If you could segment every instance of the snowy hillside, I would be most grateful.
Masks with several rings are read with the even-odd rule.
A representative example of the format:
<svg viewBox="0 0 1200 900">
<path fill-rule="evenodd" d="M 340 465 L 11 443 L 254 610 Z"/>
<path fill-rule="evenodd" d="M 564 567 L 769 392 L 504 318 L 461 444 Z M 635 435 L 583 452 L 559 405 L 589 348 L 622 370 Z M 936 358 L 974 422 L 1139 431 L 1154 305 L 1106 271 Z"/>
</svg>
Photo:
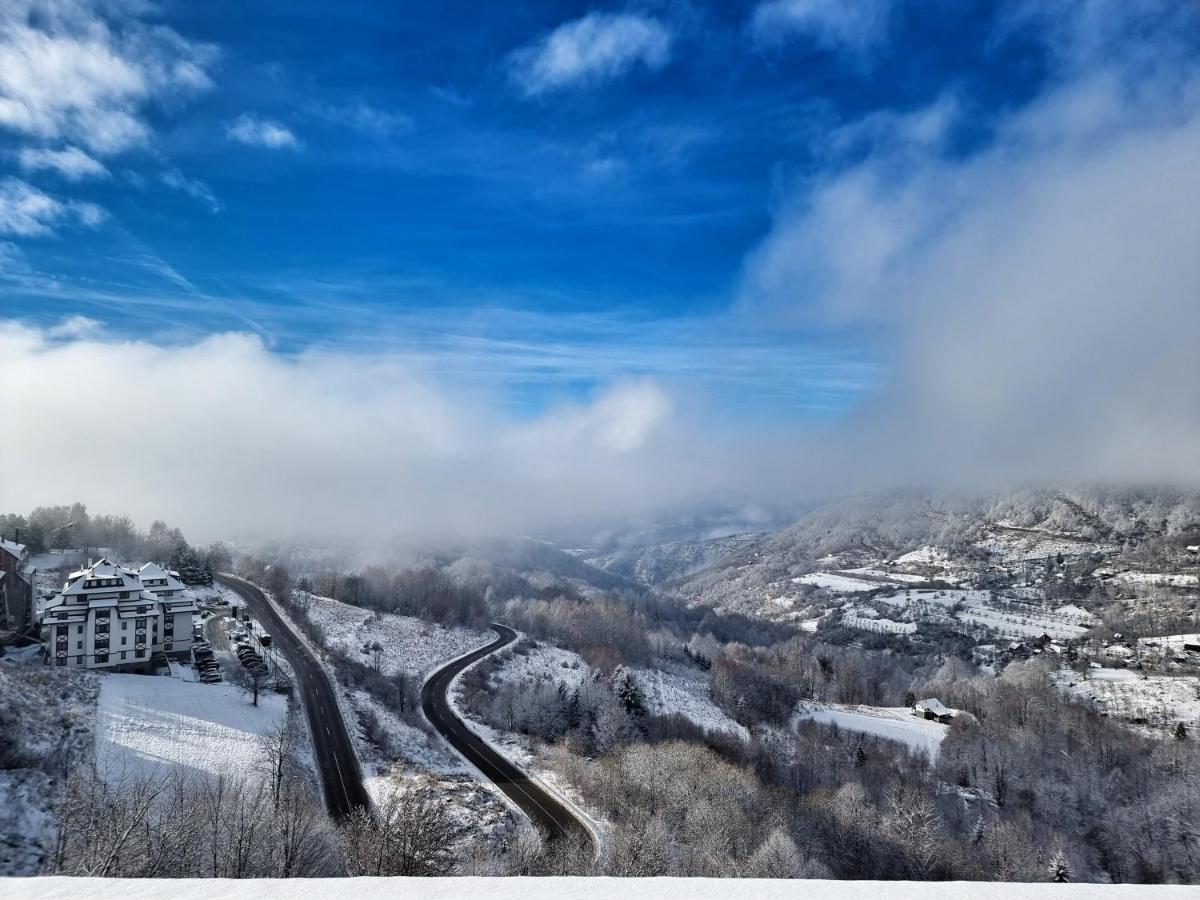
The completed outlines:
<svg viewBox="0 0 1200 900">
<path fill-rule="evenodd" d="M 297 592 L 297 601 L 306 611 L 313 624 L 321 630 L 324 645 L 330 649 L 335 648 L 366 665 L 373 665 L 373 653 L 363 651 L 377 643 L 381 646 L 379 670 L 388 675 L 403 672 L 421 679 L 439 665 L 493 639 L 492 633 L 462 628 L 447 628 L 415 618 L 371 611 L 323 597 Z"/>
<path fill-rule="evenodd" d="M 34 874 L 42 867 L 45 843 L 54 836 L 55 820 L 50 810 L 62 787 L 61 774 L 68 762 L 85 764 L 91 760 L 98 679 L 87 674 L 45 667 L 35 660 L 29 663 L 0 658 L 0 846 L 0 876 Z"/>
</svg>

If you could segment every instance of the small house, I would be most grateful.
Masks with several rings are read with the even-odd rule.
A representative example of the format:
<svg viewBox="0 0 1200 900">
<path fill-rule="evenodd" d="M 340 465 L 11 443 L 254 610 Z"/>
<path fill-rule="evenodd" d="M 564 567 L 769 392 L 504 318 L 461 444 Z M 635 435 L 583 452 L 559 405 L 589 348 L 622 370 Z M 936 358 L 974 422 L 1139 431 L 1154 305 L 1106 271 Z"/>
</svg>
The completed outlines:
<svg viewBox="0 0 1200 900">
<path fill-rule="evenodd" d="M 954 717 L 954 711 L 948 708 L 939 700 L 934 698 L 918 701 L 914 706 L 914 713 L 917 717 L 946 724 L 950 723 Z"/>
</svg>

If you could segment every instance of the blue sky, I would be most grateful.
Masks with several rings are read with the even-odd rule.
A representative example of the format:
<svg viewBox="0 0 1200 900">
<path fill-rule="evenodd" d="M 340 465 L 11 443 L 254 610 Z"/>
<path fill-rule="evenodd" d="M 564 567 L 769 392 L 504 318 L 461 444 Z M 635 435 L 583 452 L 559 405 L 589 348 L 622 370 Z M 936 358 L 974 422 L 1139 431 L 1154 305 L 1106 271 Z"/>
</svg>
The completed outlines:
<svg viewBox="0 0 1200 900">
<path fill-rule="evenodd" d="M 1195 481 L 1200 448 L 1200 252 L 1200 6 L 1172 1 L 761 0 L 740 5 L 693 2 L 461 4 L 147 2 L 143 0 L 6 0 L 0 6 L 0 367 L 10 422 L 0 454 L 0 509 L 76 500 L 221 536 L 233 526 L 276 536 L 312 523 L 371 521 L 382 534 L 555 533 L 714 506 L 741 510 L 878 487 L 1097 479 Z M 137 435 L 93 427 L 85 444 L 61 439 L 64 413 L 86 402 L 154 417 Z"/>
<path fill-rule="evenodd" d="M 567 3 L 334 4 L 290 1 L 245 3 L 71 4 L 55 34 L 103 21 L 116 54 L 140 62 L 123 41 L 164 25 L 173 36 L 144 50 L 166 67 L 187 59 L 202 82 L 153 83 L 129 97 L 113 88 L 108 109 L 130 114 L 145 130 L 139 139 L 104 147 L 72 125 L 8 131 L 5 169 L 58 203 L 92 203 L 104 219 L 91 225 L 64 213 L 35 234 L 11 233 L 4 312 L 43 324 L 76 313 L 159 340 L 187 340 L 211 331 L 251 329 L 282 353 L 317 344 L 416 354 L 431 371 L 485 372 L 510 404 L 533 407 L 621 376 L 659 374 L 705 385 L 725 406 L 772 416 L 828 415 L 854 406 L 881 378 L 879 334 L 799 316 L 749 315 L 738 301 L 747 256 L 767 237 L 780 199 L 860 162 L 871 142 L 832 142 L 829 136 L 879 112 L 912 113 L 953 92 L 961 114 L 945 152 L 966 154 L 987 138 L 995 117 L 1028 101 L 1046 81 L 1047 51 L 1036 34 L 1004 26 L 1014 7 L 949 0 L 921 3 L 654 3 L 620 6 Z M 103 170 L 66 177 L 54 168 L 23 165 L 17 148 L 64 149 L 85 153 Z M 536 68 L 555 35 L 581 57 L 561 71 Z M 801 308 L 812 286 L 797 282 L 790 289 Z"/>
</svg>

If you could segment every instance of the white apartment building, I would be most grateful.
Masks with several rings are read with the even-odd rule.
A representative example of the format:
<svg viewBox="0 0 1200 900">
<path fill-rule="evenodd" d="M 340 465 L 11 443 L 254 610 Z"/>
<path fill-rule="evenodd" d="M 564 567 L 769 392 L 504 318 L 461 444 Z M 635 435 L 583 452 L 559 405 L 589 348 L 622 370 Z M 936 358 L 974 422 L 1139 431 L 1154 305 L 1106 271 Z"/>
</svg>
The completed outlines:
<svg viewBox="0 0 1200 900">
<path fill-rule="evenodd" d="M 43 606 L 41 622 L 47 662 L 61 666 L 136 670 L 147 669 L 155 652 L 183 658 L 191 650 L 193 614 L 197 611 L 195 600 L 175 574 L 151 562 L 135 570 L 102 559 L 70 575 L 61 592 Z"/>
</svg>

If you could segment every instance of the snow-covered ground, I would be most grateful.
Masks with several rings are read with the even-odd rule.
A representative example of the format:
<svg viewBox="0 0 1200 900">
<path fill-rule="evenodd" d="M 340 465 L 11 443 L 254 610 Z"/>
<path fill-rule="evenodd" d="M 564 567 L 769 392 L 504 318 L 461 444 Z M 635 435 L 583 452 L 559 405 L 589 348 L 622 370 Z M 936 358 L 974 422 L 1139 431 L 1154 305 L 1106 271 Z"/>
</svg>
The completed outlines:
<svg viewBox="0 0 1200 900">
<path fill-rule="evenodd" d="M 994 601 L 988 591 L 956 589 L 936 590 L 910 590 L 872 599 L 876 602 L 881 602 L 905 612 L 908 617 L 919 619 L 930 615 L 937 606 L 960 621 L 993 631 L 1004 637 L 1015 638 L 1040 637 L 1043 633 L 1058 639 L 1076 639 L 1085 634 L 1093 620 L 1087 612 L 1076 607 L 1065 607 L 1058 610 L 1052 610 L 1026 603 L 1014 603 L 1001 596 Z"/>
<path fill-rule="evenodd" d="M 910 574 L 872 567 L 861 567 L 843 570 L 843 574 L 854 575 L 860 575 L 889 582 L 910 583 L 922 583 L 930 580 L 922 575 Z"/>
<path fill-rule="evenodd" d="M 1188 676 L 1148 675 L 1128 669 L 1099 668 L 1090 670 L 1083 676 L 1070 669 L 1060 670 L 1055 677 L 1059 686 L 1071 696 L 1090 703 L 1099 711 L 1113 718 L 1166 730 L 1159 733 L 1167 733 L 1180 721 L 1193 730 L 1200 725 L 1200 678 Z"/>
<path fill-rule="evenodd" d="M 415 618 L 390 614 L 380 614 L 331 599 L 312 595 L 301 595 L 309 598 L 307 610 L 310 618 L 322 631 L 326 648 L 336 648 L 364 664 L 372 664 L 372 656 L 362 649 L 377 642 L 383 647 L 381 670 L 384 674 L 393 675 L 402 672 L 421 679 L 444 662 L 487 643 L 495 637 L 491 633 L 462 628 L 447 628 Z"/>
<path fill-rule="evenodd" d="M 1139 638 L 1137 642 L 1139 648 L 1143 650 L 1153 649 L 1178 653 L 1183 651 L 1186 645 L 1200 646 L 1200 632 Z"/>
<path fill-rule="evenodd" d="M 211 685 L 186 682 L 176 678 L 111 673 L 102 679 L 95 732 L 97 765 L 103 774 L 136 776 L 161 775 L 173 766 L 193 774 L 249 776 L 254 770 L 261 754 L 258 738 L 276 727 L 286 713 L 287 701 L 282 695 L 261 693 L 257 708 L 246 694 L 227 682 Z"/>
<path fill-rule="evenodd" d="M 48 775 L 40 770 L 23 768 L 18 770 L 0 771 L 0 840 L 0 876 L 36 874 L 41 868 L 45 854 L 45 847 L 55 835 L 56 821 L 51 810 L 54 798 L 54 786 Z"/>
<path fill-rule="evenodd" d="M 845 575 L 828 572 L 816 572 L 792 578 L 792 583 L 813 585 L 837 593 L 850 593 L 870 591 L 886 586 L 876 581 L 870 581 Z"/>
<path fill-rule="evenodd" d="M 1200 584 L 1200 576 L 1191 574 L 1148 573 L 1131 571 L 1118 573 L 1112 576 L 1110 580 L 1131 585 L 1158 587 L 1194 587 Z"/>
<path fill-rule="evenodd" d="M 847 627 L 878 633 L 909 634 L 915 633 L 918 627 L 916 622 L 900 622 L 872 615 L 851 613 L 844 614 L 840 623 Z"/>
<path fill-rule="evenodd" d="M 952 556 L 944 549 L 927 545 L 897 557 L 893 562 L 898 565 L 923 565 L 944 566 L 952 563 Z"/>
<path fill-rule="evenodd" d="M 462 763 L 441 738 L 407 722 L 364 690 L 345 690 L 345 696 L 356 716 L 348 720 L 353 723 L 360 712 L 367 710 L 374 716 L 386 735 L 389 747 L 403 762 L 432 773 L 451 774 L 466 771 Z M 373 768 L 379 772 L 385 772 L 393 768 L 387 764 Z"/>
<path fill-rule="evenodd" d="M 1004 563 L 1015 563 L 1031 560 L 1043 560 L 1061 555 L 1065 558 L 1094 553 L 1109 554 L 1119 549 L 1115 545 L 1098 541 L 1091 541 L 1078 536 L 998 523 L 983 540 L 976 542 L 976 546 L 989 552 L 995 558 Z"/>
<path fill-rule="evenodd" d="M 648 710 L 657 715 L 680 714 L 705 730 L 732 734 L 746 741 L 750 737 L 747 729 L 727 716 L 710 698 L 708 680 L 705 674 L 695 670 L 680 669 L 672 671 L 637 669 L 632 672 L 641 690 Z"/>
<path fill-rule="evenodd" d="M 39 659 L 20 660 L 14 651 L 0 661 L 0 722 L 16 730 L 3 736 L 11 740 L 14 752 L 7 769 L 0 772 L 0 876 L 35 874 L 41 867 L 46 844 L 54 835 L 55 822 L 51 809 L 63 782 L 55 777 L 67 762 L 84 766 L 91 760 L 98 679 L 85 672 L 44 666 Z"/>
<path fill-rule="evenodd" d="M 563 685 L 569 692 L 579 687 L 587 671 L 586 665 L 579 654 L 544 643 L 540 643 L 526 652 L 509 654 L 505 662 L 493 675 L 497 683 L 517 681 L 544 680 Z"/>
<path fill-rule="evenodd" d="M 912 750 L 926 752 L 931 762 L 935 761 L 942 741 L 949 730 L 950 726 L 916 717 L 906 706 L 897 708 L 824 704 L 809 701 L 800 704 L 793 719 L 793 726 L 807 720 L 827 725 L 836 725 L 841 729 L 868 734 L 904 744 Z"/>
</svg>

